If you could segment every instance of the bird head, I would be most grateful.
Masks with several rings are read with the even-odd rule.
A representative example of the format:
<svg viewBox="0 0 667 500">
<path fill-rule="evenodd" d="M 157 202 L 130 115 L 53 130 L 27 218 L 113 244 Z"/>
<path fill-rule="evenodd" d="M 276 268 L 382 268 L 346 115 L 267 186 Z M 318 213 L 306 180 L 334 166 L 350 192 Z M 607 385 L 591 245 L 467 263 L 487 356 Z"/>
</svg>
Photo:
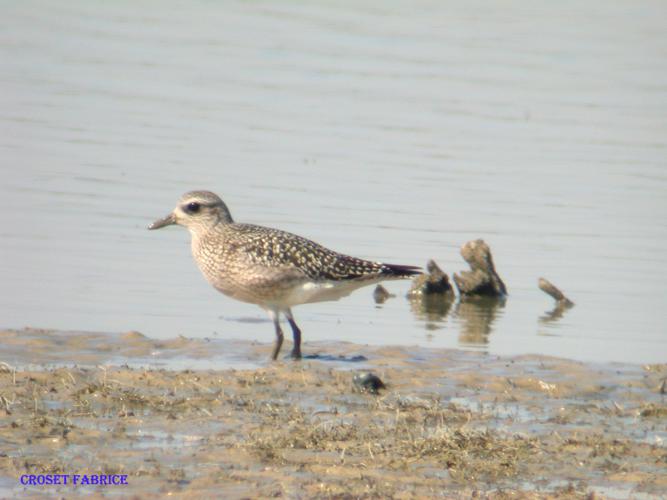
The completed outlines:
<svg viewBox="0 0 667 500">
<path fill-rule="evenodd" d="M 147 227 L 151 230 L 159 229 L 170 225 L 176 224 L 184 226 L 193 231 L 206 230 L 220 223 L 229 223 L 233 222 L 232 218 L 226 205 L 216 194 L 208 191 L 192 191 L 185 194 L 181 197 L 173 211 L 165 217 L 157 220 Z"/>
</svg>

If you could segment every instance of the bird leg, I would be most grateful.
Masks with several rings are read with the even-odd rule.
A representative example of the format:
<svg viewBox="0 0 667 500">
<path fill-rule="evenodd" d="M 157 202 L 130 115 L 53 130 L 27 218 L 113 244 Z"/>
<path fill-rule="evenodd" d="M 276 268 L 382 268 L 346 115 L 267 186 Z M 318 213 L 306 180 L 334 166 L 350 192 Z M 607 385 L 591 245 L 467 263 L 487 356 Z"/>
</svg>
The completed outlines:
<svg viewBox="0 0 667 500">
<path fill-rule="evenodd" d="M 273 311 L 269 311 L 269 315 L 273 320 L 275 328 L 276 338 L 273 351 L 271 356 L 272 360 L 276 360 L 280 351 L 283 341 L 284 337 L 279 321 L 279 314 Z"/>
<path fill-rule="evenodd" d="M 293 316 L 289 308 L 285 313 L 293 333 L 293 348 L 290 356 L 294 359 L 301 359 L 301 332 L 294 320 Z"/>
</svg>

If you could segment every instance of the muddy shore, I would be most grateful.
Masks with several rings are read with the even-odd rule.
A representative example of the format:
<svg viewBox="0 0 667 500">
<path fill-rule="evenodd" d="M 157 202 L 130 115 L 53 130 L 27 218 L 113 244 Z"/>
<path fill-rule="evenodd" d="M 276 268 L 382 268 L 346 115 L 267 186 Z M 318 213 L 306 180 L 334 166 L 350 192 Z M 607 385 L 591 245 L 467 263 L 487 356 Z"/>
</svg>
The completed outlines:
<svg viewBox="0 0 667 500">
<path fill-rule="evenodd" d="M 667 365 L 588 364 L 541 356 L 501 357 L 472 352 L 401 347 L 377 347 L 340 343 L 306 343 L 303 351 L 311 356 L 299 362 L 266 362 L 270 346 L 248 342 L 181 338 L 158 342 L 133 331 L 122 335 L 22 330 L 0 332 L 0 490 L 0 497 L 86 496 L 192 497 L 447 498 L 660 498 L 667 489 L 667 397 L 664 393 Z M 25 474 L 127 474 L 127 485 L 85 486 L 23 486 L 19 479 Z M 377 395 L 355 391 L 351 378 L 361 371 L 373 371 L 388 387 Z M 237 368 L 212 369 L 216 362 Z"/>
</svg>

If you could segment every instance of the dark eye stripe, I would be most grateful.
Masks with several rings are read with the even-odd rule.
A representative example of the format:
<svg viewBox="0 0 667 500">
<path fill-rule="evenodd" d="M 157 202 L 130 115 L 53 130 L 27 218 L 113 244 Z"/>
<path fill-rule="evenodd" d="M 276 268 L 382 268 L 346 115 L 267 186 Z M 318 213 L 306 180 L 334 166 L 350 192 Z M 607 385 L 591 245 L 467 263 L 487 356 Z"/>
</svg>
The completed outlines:
<svg viewBox="0 0 667 500">
<path fill-rule="evenodd" d="M 199 212 L 203 208 L 212 208 L 221 206 L 221 203 L 212 203 L 192 202 L 187 203 L 181 206 L 183 211 L 193 214 Z"/>
</svg>

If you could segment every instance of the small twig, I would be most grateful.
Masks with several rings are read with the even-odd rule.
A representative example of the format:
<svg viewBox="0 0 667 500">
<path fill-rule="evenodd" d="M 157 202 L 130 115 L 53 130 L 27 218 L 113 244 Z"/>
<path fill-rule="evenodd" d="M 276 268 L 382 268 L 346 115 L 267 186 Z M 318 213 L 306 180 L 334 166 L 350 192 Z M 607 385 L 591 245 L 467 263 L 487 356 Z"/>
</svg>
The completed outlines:
<svg viewBox="0 0 667 500">
<path fill-rule="evenodd" d="M 209 387 L 207 387 L 200 383 L 194 380 L 190 380 L 190 382 L 194 385 L 207 392 L 211 394 L 215 394 L 213 393 L 217 392 Z"/>
<path fill-rule="evenodd" d="M 0 362 L 0 371 L 4 371 L 11 372 L 12 374 L 13 385 L 16 385 L 16 367 L 14 367 L 5 362 Z"/>
<path fill-rule="evenodd" d="M 98 369 L 100 369 L 104 374 L 102 382 L 102 386 L 105 387 L 106 387 L 107 379 L 107 369 L 105 366 L 99 365 L 98 364 Z"/>
<path fill-rule="evenodd" d="M 11 413 L 10 406 L 14 402 L 10 402 L 6 397 L 2 396 L 0 396 L 0 402 L 5 409 L 5 410 L 8 414 Z"/>
<path fill-rule="evenodd" d="M 105 377 L 105 381 L 103 385 L 106 386 L 106 383 L 121 385 L 122 386 L 134 388 L 135 387 L 134 384 L 122 382 L 118 380 L 114 379 L 108 379 L 107 381 Z"/>
</svg>

